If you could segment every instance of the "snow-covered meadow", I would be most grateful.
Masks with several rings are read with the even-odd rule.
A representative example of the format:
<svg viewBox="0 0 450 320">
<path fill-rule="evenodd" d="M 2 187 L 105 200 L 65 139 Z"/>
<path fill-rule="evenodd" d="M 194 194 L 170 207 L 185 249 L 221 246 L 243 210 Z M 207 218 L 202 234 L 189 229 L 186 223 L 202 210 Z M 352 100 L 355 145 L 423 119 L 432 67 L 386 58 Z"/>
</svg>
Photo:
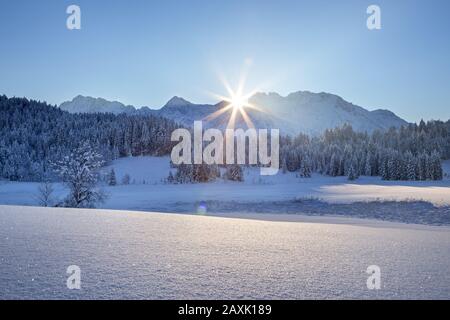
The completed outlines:
<svg viewBox="0 0 450 320">
<path fill-rule="evenodd" d="M 450 299 L 450 276 L 447 269 L 450 264 L 450 240 L 448 227 L 417 226 L 413 227 L 377 221 L 372 226 L 263 221 L 187 215 L 100 210 L 0 206 L 0 299 L 223 299 L 376 299 L 380 298 L 399 299 Z M 366 283 L 369 276 L 366 272 L 369 265 L 378 265 L 381 271 L 381 290 L 368 290 Z M 81 290 L 68 290 L 67 285 L 67 266 L 77 265 L 81 271 Z"/>
<path fill-rule="evenodd" d="M 102 171 L 106 173 L 113 167 L 119 184 L 115 186 L 102 185 L 109 198 L 98 207 L 109 209 L 194 213 L 201 204 L 208 214 L 228 215 L 232 213 L 287 213 L 347 216 L 430 224 L 450 224 L 450 179 L 447 177 L 440 181 L 384 181 L 377 177 L 363 177 L 351 182 L 344 177 L 331 177 L 314 174 L 312 178 L 298 178 L 295 173 L 279 173 L 274 176 L 260 176 L 258 168 L 246 168 L 244 172 L 245 182 L 233 182 L 221 179 L 210 183 L 184 184 L 169 184 L 165 182 L 170 170 L 169 157 L 131 157 L 116 160 Z M 37 205 L 38 183 L 8 182 L 0 182 L 0 204 L 15 205 Z M 60 184 L 55 184 L 54 199 L 62 199 L 67 192 Z M 130 185 L 120 184 L 125 175 L 130 175 Z M 450 162 L 444 162 L 446 173 L 450 173 Z"/>
<path fill-rule="evenodd" d="M 345 177 L 331 177 L 314 174 L 312 178 L 298 178 L 295 173 L 288 172 L 284 174 L 280 171 L 276 176 L 261 176 L 258 168 L 246 168 L 244 172 L 244 182 L 232 182 L 220 179 L 213 183 L 185 185 L 168 185 L 162 182 L 168 175 L 170 168 L 168 157 L 135 157 L 118 159 L 106 169 L 114 168 L 119 182 L 125 174 L 129 174 L 134 185 L 138 185 L 149 198 L 156 201 L 164 199 L 168 201 L 174 200 L 178 202 L 197 200 L 198 201 L 215 200 L 228 201 L 236 200 L 248 201 L 289 200 L 301 198 L 316 198 L 333 203 L 351 203 L 357 201 L 407 201 L 411 200 L 426 201 L 438 206 L 443 205 L 450 205 L 450 176 L 442 181 L 384 181 L 377 177 L 361 177 L 355 181 L 351 182 Z M 445 161 L 443 170 L 450 175 L 450 161 Z M 130 196 L 135 196 L 138 190 L 130 190 Z M 145 185 L 158 185 L 155 189 L 151 188 L 147 189 Z"/>
<path fill-rule="evenodd" d="M 257 168 L 245 168 L 245 182 L 232 182 L 220 179 L 211 183 L 183 184 L 169 184 L 164 181 L 171 169 L 167 157 L 136 157 L 117 160 L 102 170 L 106 175 L 113 167 L 119 184 L 113 187 L 103 183 L 102 187 L 108 194 L 108 199 L 97 209 L 36 208 L 39 183 L 0 182 L 0 299 L 20 298 L 25 299 L 61 298 L 66 299 L 300 299 L 318 298 L 333 299 L 349 298 L 450 299 L 450 277 L 448 273 L 450 262 L 450 180 L 427 182 L 395 182 L 365 177 L 351 183 L 343 177 L 334 178 L 315 175 L 310 179 L 298 177 L 293 173 L 262 177 Z M 382 289 L 368 290 L 366 268 L 371 265 L 379 265 L 382 273 Z M 81 290 L 68 290 L 66 268 L 71 265 L 80 266 L 82 274 Z M 64 198 L 67 192 L 61 184 L 54 184 L 54 201 Z M 125 175 L 130 175 L 130 184 L 120 183 Z M 189 213 L 184 215 L 166 213 Z"/>
</svg>

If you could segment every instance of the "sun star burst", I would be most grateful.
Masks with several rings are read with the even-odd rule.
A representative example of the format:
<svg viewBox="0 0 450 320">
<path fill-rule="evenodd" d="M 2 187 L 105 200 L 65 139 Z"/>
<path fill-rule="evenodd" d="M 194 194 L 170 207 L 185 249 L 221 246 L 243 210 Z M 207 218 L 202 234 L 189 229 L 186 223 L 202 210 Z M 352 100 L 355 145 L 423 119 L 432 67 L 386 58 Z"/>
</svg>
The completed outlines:
<svg viewBox="0 0 450 320">
<path fill-rule="evenodd" d="M 227 129 L 234 129 L 236 121 L 238 115 L 243 119 L 246 124 L 248 128 L 255 128 L 253 122 L 245 109 L 251 109 L 259 111 L 264 112 L 262 109 L 250 103 L 249 100 L 254 94 L 259 91 L 255 89 L 248 93 L 243 93 L 245 82 L 245 78 L 241 76 L 237 90 L 233 90 L 226 80 L 224 78 L 223 83 L 229 95 L 230 96 L 226 96 L 218 95 L 214 94 L 215 97 L 226 103 L 224 107 L 207 116 L 204 120 L 211 121 L 217 118 L 223 114 L 227 112 L 231 112 L 229 120 L 228 119 Z"/>
</svg>

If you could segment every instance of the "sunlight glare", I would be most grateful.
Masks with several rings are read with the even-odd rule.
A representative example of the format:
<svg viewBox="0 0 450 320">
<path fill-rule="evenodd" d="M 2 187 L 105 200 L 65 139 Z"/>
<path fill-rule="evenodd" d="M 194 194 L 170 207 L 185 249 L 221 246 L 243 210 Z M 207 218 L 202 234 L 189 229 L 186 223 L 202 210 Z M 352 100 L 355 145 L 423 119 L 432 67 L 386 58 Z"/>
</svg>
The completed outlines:
<svg viewBox="0 0 450 320">
<path fill-rule="evenodd" d="M 237 115 L 239 115 L 245 122 L 248 128 L 254 128 L 254 125 L 245 109 L 250 109 L 264 113 L 268 113 L 268 112 L 250 103 L 249 99 L 259 91 L 258 88 L 247 93 L 244 93 L 244 89 L 246 80 L 246 75 L 244 72 L 238 82 L 237 91 L 233 90 L 225 77 L 221 76 L 221 80 L 229 96 L 224 96 L 213 94 L 214 97 L 226 103 L 225 106 L 205 117 L 204 120 L 211 121 L 226 113 L 230 113 L 230 117 L 228 120 L 227 128 L 234 128 Z"/>
</svg>

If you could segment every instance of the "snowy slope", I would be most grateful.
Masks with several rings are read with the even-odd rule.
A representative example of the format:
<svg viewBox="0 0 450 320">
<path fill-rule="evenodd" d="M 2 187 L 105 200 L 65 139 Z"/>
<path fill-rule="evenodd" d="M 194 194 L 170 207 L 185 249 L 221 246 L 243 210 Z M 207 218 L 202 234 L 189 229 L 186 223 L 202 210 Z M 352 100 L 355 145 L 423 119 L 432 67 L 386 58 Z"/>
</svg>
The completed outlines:
<svg viewBox="0 0 450 320">
<path fill-rule="evenodd" d="M 221 105 L 208 105 L 194 104 L 183 99 L 178 97 L 174 97 L 168 101 L 164 107 L 156 111 L 158 115 L 166 118 L 171 119 L 181 124 L 186 127 L 192 127 L 194 121 L 203 119 L 207 116 L 213 113 L 219 109 Z"/>
<path fill-rule="evenodd" d="M 275 128 L 286 134 L 296 134 L 301 133 L 317 134 L 329 129 L 348 124 L 358 131 L 373 131 L 377 129 L 387 129 L 407 124 L 404 120 L 387 110 L 381 110 L 369 111 L 346 101 L 340 97 L 329 93 L 314 93 L 306 91 L 299 91 L 283 97 L 275 93 L 256 93 L 248 102 L 258 107 L 260 111 L 248 108 L 246 110 L 256 128 Z M 231 114 L 231 109 L 213 120 L 207 117 L 225 106 L 224 101 L 214 105 L 204 104 L 194 104 L 180 97 L 174 97 L 164 106 L 158 110 L 144 109 L 149 113 L 162 116 L 173 120 L 190 128 L 195 120 L 205 120 L 204 126 L 222 129 L 226 127 Z M 133 106 L 125 106 L 117 102 L 109 102 L 103 99 L 78 96 L 70 102 L 63 103 L 60 107 L 70 112 L 109 112 L 118 113 L 125 112 L 130 113 L 137 111 Z M 248 127 L 239 113 L 236 119 L 236 127 Z"/>
<path fill-rule="evenodd" d="M 450 239 L 448 228 L 400 228 L 384 223 L 374 227 L 313 223 L 276 222 L 196 216 L 118 211 L 19 207 L 0 206 L 0 299 L 267 299 L 375 299 L 379 298 L 402 299 L 450 299 L 450 284 L 448 272 Z M 375 264 L 381 268 L 381 290 L 367 290 L 367 267 Z M 68 290 L 66 268 L 75 264 L 81 268 L 81 290 Z"/>
<path fill-rule="evenodd" d="M 366 131 L 371 132 L 378 129 L 387 129 L 407 124 L 408 123 L 390 111 L 382 110 L 369 111 L 361 107 L 354 105 L 335 95 L 326 93 L 313 93 L 306 91 L 300 91 L 283 97 L 275 93 L 257 93 L 248 101 L 253 105 L 258 107 L 260 111 L 248 108 L 246 110 L 256 128 L 275 128 L 286 134 L 296 134 L 300 133 L 319 134 L 325 130 L 349 124 L 357 131 Z M 215 105 L 201 105 L 193 104 L 183 99 L 175 97 L 159 111 L 159 114 L 187 126 L 191 126 L 195 120 L 207 119 L 209 115 L 222 108 L 225 103 L 219 103 Z M 231 115 L 231 110 L 205 123 L 205 127 L 225 128 Z M 236 127 L 247 128 L 246 123 L 238 113 L 236 120 Z"/>
<path fill-rule="evenodd" d="M 250 103 L 258 106 L 264 110 L 275 116 L 275 125 L 281 129 L 286 127 L 288 132 L 292 133 L 304 132 L 314 134 L 319 133 L 328 128 L 333 128 L 348 124 L 358 131 L 372 131 L 378 129 L 389 129 L 391 126 L 398 127 L 407 123 L 392 113 L 380 110 L 372 112 L 348 102 L 336 95 L 325 93 L 314 93 L 307 91 L 299 91 L 283 97 L 275 93 L 267 94 L 261 93 L 257 94 L 251 98 Z"/>
</svg>

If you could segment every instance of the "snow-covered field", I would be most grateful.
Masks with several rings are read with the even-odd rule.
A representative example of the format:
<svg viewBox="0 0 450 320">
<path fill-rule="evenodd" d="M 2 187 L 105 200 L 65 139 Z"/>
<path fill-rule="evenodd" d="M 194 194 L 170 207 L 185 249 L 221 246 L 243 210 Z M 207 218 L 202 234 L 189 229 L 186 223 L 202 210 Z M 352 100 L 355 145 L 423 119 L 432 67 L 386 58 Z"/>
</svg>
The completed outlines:
<svg viewBox="0 0 450 320">
<path fill-rule="evenodd" d="M 208 213 L 231 212 L 230 205 L 235 204 L 235 211 L 249 212 L 252 207 L 257 212 L 276 213 L 279 207 L 279 213 L 300 213 L 308 208 L 308 213 L 331 214 L 339 209 L 339 215 L 365 217 L 365 203 L 373 201 L 377 202 L 396 201 L 420 202 L 416 204 L 404 205 L 401 209 L 395 202 L 388 208 L 389 203 L 384 205 L 381 213 L 370 214 L 369 217 L 416 223 L 448 224 L 450 220 L 450 181 L 448 177 L 441 181 L 425 181 L 421 182 L 401 181 L 383 181 L 377 177 L 361 177 L 356 181 L 350 182 L 344 177 L 330 177 L 315 175 L 309 179 L 298 178 L 294 173 L 280 173 L 275 176 L 260 176 L 257 168 L 245 168 L 245 181 L 241 183 L 227 181 L 220 179 L 214 183 L 174 185 L 163 183 L 170 169 L 168 157 L 135 157 L 116 160 L 112 165 L 103 171 L 107 172 L 112 166 L 115 170 L 119 185 L 112 187 L 104 186 L 105 191 L 109 194 L 108 200 L 100 207 L 109 209 L 178 212 L 195 212 L 199 203 L 213 204 L 216 210 Z M 0 204 L 17 205 L 36 205 L 38 183 L 0 182 Z M 403 209 L 401 216 L 411 215 L 416 212 L 421 214 L 434 210 L 437 217 L 430 220 L 428 215 L 424 216 L 429 220 L 396 218 Z M 312 199 L 317 201 L 314 207 L 298 207 L 298 200 Z M 55 185 L 55 197 L 61 199 L 65 196 L 65 189 L 60 185 Z M 121 185 L 120 182 L 125 174 L 131 175 L 131 185 Z M 446 173 L 450 173 L 450 162 L 444 162 Z M 335 207 L 324 206 L 324 204 L 335 204 Z M 350 203 L 354 203 L 353 207 L 344 207 Z M 255 203 L 264 208 L 259 210 Z M 432 206 L 446 208 L 437 209 Z"/>
<path fill-rule="evenodd" d="M 245 179 L 243 183 L 220 180 L 209 184 L 179 185 L 163 185 L 162 181 L 166 178 L 170 169 L 168 157 L 136 157 L 116 160 L 112 165 L 116 172 L 119 182 L 124 174 L 129 174 L 135 185 L 120 191 L 121 186 L 115 187 L 114 198 L 121 198 L 130 188 L 130 194 L 137 199 L 166 202 L 175 201 L 179 202 L 216 200 L 225 201 L 269 201 L 290 200 L 300 198 L 316 198 L 333 203 L 351 203 L 357 201 L 373 201 L 377 200 L 390 201 L 408 201 L 413 200 L 426 201 L 438 205 L 450 205 L 450 178 L 440 181 L 411 182 L 405 181 L 384 181 L 377 177 L 362 177 L 354 182 L 349 182 L 346 177 L 329 177 L 316 174 L 311 179 L 305 178 L 298 178 L 295 173 L 279 173 L 274 176 L 260 176 L 258 168 L 246 168 L 245 173 Z M 121 200 L 115 201 L 113 199 L 108 208 L 120 207 Z M 450 174 L 450 161 L 445 161 L 444 166 L 445 171 Z M 143 184 L 158 185 L 155 187 L 143 187 Z"/>
<path fill-rule="evenodd" d="M 50 208 L 0 206 L 0 298 L 39 299 L 123 298 L 182 299 L 264 299 L 343 298 L 450 299 L 450 240 L 448 228 L 419 226 L 411 228 L 383 222 L 374 223 L 377 227 L 316 223 L 279 222 L 169 214 Z M 368 290 L 366 268 L 371 265 L 378 265 L 381 269 L 381 290 Z M 68 290 L 66 268 L 75 264 L 81 268 L 81 290 Z"/>
<path fill-rule="evenodd" d="M 1 205 L 37 205 L 37 183 L 0 182 L 0 298 L 132 298 L 203 299 L 226 298 L 240 299 L 365 298 L 450 298 L 450 206 L 450 179 L 436 182 L 390 182 L 371 177 L 362 177 L 351 184 L 343 177 L 334 178 L 315 175 L 310 179 L 300 179 L 292 173 L 261 177 L 258 169 L 245 169 L 245 182 L 241 183 L 220 180 L 206 184 L 171 185 L 164 182 L 170 169 L 168 158 L 138 157 L 116 160 L 105 172 L 114 167 L 119 186 L 102 186 L 109 195 L 102 208 L 116 210 L 40 208 Z M 66 284 L 68 265 L 79 265 L 82 271 L 82 291 L 68 290 Z M 382 271 L 382 290 L 368 290 L 366 268 L 370 265 L 379 265 Z M 63 199 L 67 191 L 61 184 L 55 184 L 55 198 Z M 117 210 L 131 210 L 190 213 L 194 215 L 122 211 Z M 131 185 L 119 184 L 125 174 L 131 175 Z M 409 225 L 378 220 L 386 220 L 414 223 Z M 442 224 L 448 226 L 430 227 L 422 224 Z M 445 163 L 446 172 L 450 172 L 450 163 Z"/>
<path fill-rule="evenodd" d="M 384 181 L 377 177 L 361 177 L 353 182 L 349 182 L 346 177 L 329 177 L 316 174 L 310 179 L 296 177 L 295 173 L 289 173 L 284 174 L 280 172 L 274 176 L 260 176 L 258 168 L 245 168 L 245 181 L 241 183 L 219 180 L 213 183 L 192 185 L 188 186 L 169 185 L 169 190 L 160 185 L 168 175 L 170 169 L 168 157 L 135 157 L 116 160 L 111 166 L 115 169 L 119 182 L 125 174 L 129 174 L 135 185 L 150 197 L 152 197 L 151 189 L 142 188 L 142 184 L 158 185 L 157 189 L 163 188 L 161 192 L 156 192 L 158 198 L 162 197 L 179 201 L 192 200 L 194 196 L 198 201 L 205 200 L 239 200 L 243 201 L 278 200 L 312 197 L 334 203 L 349 203 L 357 201 L 365 201 L 382 200 L 387 201 L 422 200 L 438 205 L 450 205 L 450 177 L 440 181 Z M 450 174 L 450 161 L 444 161 L 444 171 Z M 137 190 L 133 190 L 129 193 L 136 194 Z M 175 192 L 169 192 L 171 188 Z"/>
</svg>

